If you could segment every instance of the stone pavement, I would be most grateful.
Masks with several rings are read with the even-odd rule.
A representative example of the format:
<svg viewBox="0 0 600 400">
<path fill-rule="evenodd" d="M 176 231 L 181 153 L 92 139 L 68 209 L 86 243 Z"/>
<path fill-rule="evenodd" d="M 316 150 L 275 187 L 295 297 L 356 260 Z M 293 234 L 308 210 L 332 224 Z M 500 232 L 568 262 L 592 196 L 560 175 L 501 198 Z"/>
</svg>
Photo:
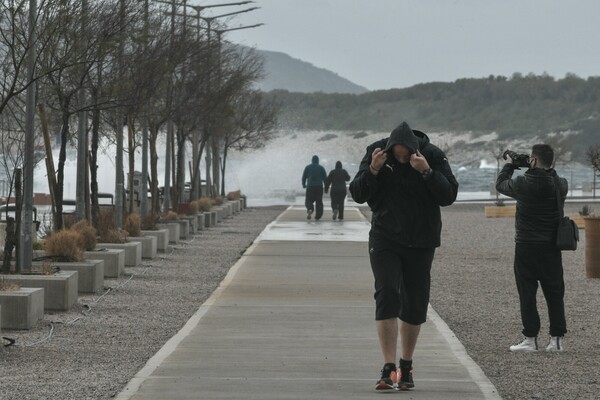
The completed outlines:
<svg viewBox="0 0 600 400">
<path fill-rule="evenodd" d="M 211 399 L 364 399 L 386 394 L 373 390 L 382 362 L 375 329 L 372 279 L 367 250 L 369 224 L 356 207 L 348 207 L 344 221 L 331 221 L 331 211 L 327 208 L 322 221 L 307 221 L 305 209 L 300 206 L 291 206 L 269 225 L 233 267 L 221 285 L 180 331 L 136 375 L 115 399 L 122 400 Z M 409 392 L 392 392 L 388 394 L 413 399 L 500 399 L 494 387 L 432 308 L 423 327 L 415 355 L 414 368 L 416 388 Z"/>
</svg>

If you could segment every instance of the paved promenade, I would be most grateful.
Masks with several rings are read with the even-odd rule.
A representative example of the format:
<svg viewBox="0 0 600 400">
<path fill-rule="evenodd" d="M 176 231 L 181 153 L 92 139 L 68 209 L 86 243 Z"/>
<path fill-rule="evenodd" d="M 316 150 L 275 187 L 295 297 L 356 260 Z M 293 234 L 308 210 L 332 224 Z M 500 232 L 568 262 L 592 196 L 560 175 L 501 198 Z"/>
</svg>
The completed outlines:
<svg viewBox="0 0 600 400">
<path fill-rule="evenodd" d="M 277 220 L 268 226 L 231 270 L 221 285 L 181 330 L 146 365 L 115 399 L 122 400 L 211 399 L 364 399 L 384 395 L 373 390 L 382 363 L 374 322 L 373 286 L 367 251 L 368 223 L 356 207 L 347 208 L 344 221 L 333 221 L 328 207 L 321 222 L 307 221 L 304 207 L 294 206 L 282 213 Z M 499 399 L 494 388 L 432 308 L 423 327 L 414 361 L 416 389 L 410 392 L 394 392 L 389 395 L 410 399 Z"/>
</svg>

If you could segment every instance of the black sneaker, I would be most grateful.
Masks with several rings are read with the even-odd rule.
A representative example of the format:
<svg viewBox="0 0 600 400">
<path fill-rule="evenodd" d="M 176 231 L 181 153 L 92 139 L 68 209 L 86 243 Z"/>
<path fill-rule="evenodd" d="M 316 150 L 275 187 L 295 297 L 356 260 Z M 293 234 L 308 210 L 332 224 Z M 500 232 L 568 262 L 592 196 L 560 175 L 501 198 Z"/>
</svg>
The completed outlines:
<svg viewBox="0 0 600 400">
<path fill-rule="evenodd" d="M 396 388 L 397 374 L 396 368 L 395 364 L 391 363 L 386 363 L 381 371 L 381 377 L 377 380 L 376 385 L 376 390 L 392 390 Z"/>
<path fill-rule="evenodd" d="M 339 210 L 335 209 L 334 208 L 333 213 L 332 219 L 335 220 L 337 219 L 338 211 Z"/>
<path fill-rule="evenodd" d="M 310 220 L 312 216 L 313 210 L 307 210 L 307 219 Z"/>
<path fill-rule="evenodd" d="M 414 388 L 413 373 L 413 368 L 399 368 L 397 373 L 398 377 L 398 381 L 396 389 L 400 391 L 406 391 Z"/>
</svg>

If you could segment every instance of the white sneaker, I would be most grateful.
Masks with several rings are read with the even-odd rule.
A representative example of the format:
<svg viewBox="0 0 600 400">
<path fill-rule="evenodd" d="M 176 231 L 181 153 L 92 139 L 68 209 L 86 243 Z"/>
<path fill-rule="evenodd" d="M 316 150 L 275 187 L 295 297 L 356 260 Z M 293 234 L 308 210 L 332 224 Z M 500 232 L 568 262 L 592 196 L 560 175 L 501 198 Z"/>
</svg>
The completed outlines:
<svg viewBox="0 0 600 400">
<path fill-rule="evenodd" d="M 552 336 L 549 343 L 546 348 L 546 351 L 551 352 L 560 352 L 564 351 L 563 338 L 563 337 L 556 336 Z"/>
<path fill-rule="evenodd" d="M 517 352 L 531 352 L 538 351 L 537 337 L 525 337 L 525 339 L 520 343 L 519 344 L 510 346 L 510 351 Z"/>
</svg>

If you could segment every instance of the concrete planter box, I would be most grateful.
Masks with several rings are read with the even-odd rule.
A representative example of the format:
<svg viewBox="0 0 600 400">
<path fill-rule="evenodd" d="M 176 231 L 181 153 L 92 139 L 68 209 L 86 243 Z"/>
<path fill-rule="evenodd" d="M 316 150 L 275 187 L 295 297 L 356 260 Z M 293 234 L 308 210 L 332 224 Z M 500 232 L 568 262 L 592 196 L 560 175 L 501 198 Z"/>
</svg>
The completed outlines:
<svg viewBox="0 0 600 400">
<path fill-rule="evenodd" d="M 216 223 L 219 223 L 223 221 L 226 217 L 227 213 L 225 207 L 221 206 L 216 206 L 212 208 L 212 211 L 216 212 Z"/>
<path fill-rule="evenodd" d="M 233 213 L 236 214 L 240 212 L 240 204 L 238 200 L 233 200 L 228 203 L 229 205 L 230 203 L 233 209 Z"/>
<path fill-rule="evenodd" d="M 204 223 L 205 221 L 204 227 L 207 228 L 211 227 L 211 213 L 209 210 L 208 212 L 204 212 L 202 215 L 204 216 Z"/>
<path fill-rule="evenodd" d="M 0 305 L 1 309 L 0 322 L 2 329 L 21 330 L 31 329 L 37 322 L 43 318 L 44 310 L 44 288 L 35 288 L 23 287 L 15 291 L 0 291 Z"/>
<path fill-rule="evenodd" d="M 141 236 L 139 237 L 127 237 L 132 242 L 140 242 L 142 246 L 142 259 L 151 259 L 156 257 L 157 251 L 157 236 Z"/>
<path fill-rule="evenodd" d="M 118 249 L 125 251 L 125 266 L 135 267 L 141 264 L 142 260 L 142 244 L 139 242 L 128 242 L 126 243 L 97 243 L 97 248 Z"/>
<path fill-rule="evenodd" d="M 96 293 L 104 287 L 104 260 L 87 260 L 89 261 L 75 262 L 52 262 L 51 266 L 58 266 L 61 270 L 70 271 L 78 271 L 78 293 Z"/>
<path fill-rule="evenodd" d="M 84 254 L 85 260 L 104 260 L 104 278 L 117 278 L 123 274 L 125 266 L 125 251 L 118 249 L 106 249 L 99 249 L 92 251 L 86 251 Z"/>
<path fill-rule="evenodd" d="M 187 215 L 185 216 L 180 216 L 180 220 L 187 220 L 189 225 L 189 233 L 193 235 L 197 230 L 197 217 L 196 219 L 195 215 Z"/>
<path fill-rule="evenodd" d="M 186 239 L 190 238 L 190 230 L 189 221 L 185 219 L 180 219 L 176 221 L 180 226 L 180 234 L 179 238 L 182 240 L 186 240 Z"/>
<path fill-rule="evenodd" d="M 141 232 L 142 236 L 151 236 L 156 238 L 156 246 L 158 252 L 166 252 L 168 248 L 169 238 L 169 229 L 159 229 L 157 230 L 142 230 Z"/>
<path fill-rule="evenodd" d="M 89 260 L 89 261 L 75 262 L 57 262 L 51 261 L 51 266 L 57 266 L 62 271 L 78 271 L 78 293 L 95 293 L 104 287 L 104 260 Z M 40 262 L 33 262 L 34 265 L 42 263 Z"/>
<path fill-rule="evenodd" d="M 157 226 L 161 229 L 167 229 L 169 232 L 168 239 L 169 237 L 169 243 L 172 244 L 176 244 L 179 242 L 180 236 L 180 224 L 175 222 L 171 222 L 173 223 L 165 223 L 157 224 Z"/>
<path fill-rule="evenodd" d="M 233 216 L 233 204 L 229 202 L 228 202 L 224 204 L 226 211 L 226 217 L 230 217 Z"/>
<path fill-rule="evenodd" d="M 44 309 L 55 311 L 66 311 L 70 309 L 77 300 L 78 286 L 78 271 L 60 271 L 50 275 L 27 275 L 23 274 L 15 275 L 4 275 L 4 280 L 9 280 L 17 284 L 23 288 L 44 288 Z"/>
<path fill-rule="evenodd" d="M 201 231 L 204 230 L 205 226 L 205 215 L 203 214 L 196 214 L 197 224 L 196 223 L 197 229 L 197 231 Z"/>
</svg>

